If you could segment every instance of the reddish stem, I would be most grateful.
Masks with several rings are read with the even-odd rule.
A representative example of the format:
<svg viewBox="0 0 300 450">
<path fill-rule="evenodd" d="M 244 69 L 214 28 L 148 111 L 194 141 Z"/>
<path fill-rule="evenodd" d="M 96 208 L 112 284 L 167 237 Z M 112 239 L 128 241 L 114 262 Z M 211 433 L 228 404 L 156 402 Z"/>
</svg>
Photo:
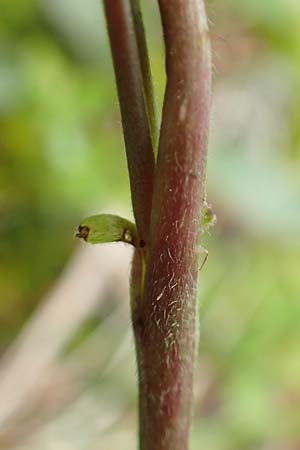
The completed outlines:
<svg viewBox="0 0 300 450">
<path fill-rule="evenodd" d="M 197 283 L 199 264 L 198 252 L 201 212 L 205 172 L 211 89 L 211 71 L 210 48 L 204 5 L 201 0 L 159 0 L 166 47 L 167 84 L 164 102 L 162 123 L 155 180 L 149 246 L 147 256 L 146 273 L 143 296 L 134 314 L 134 325 L 137 344 L 140 384 L 140 436 L 142 450 L 187 450 L 192 409 L 193 373 L 197 344 Z"/>
<path fill-rule="evenodd" d="M 133 207 L 138 231 L 140 239 L 148 240 L 152 200 L 154 173 L 155 164 L 151 133 L 143 83 L 143 77 L 139 55 L 144 47 L 144 57 L 146 54 L 145 41 L 141 42 L 138 50 L 136 33 L 129 0 L 104 0 L 104 4 L 117 85 L 121 111 L 126 150 L 130 181 Z"/>
</svg>

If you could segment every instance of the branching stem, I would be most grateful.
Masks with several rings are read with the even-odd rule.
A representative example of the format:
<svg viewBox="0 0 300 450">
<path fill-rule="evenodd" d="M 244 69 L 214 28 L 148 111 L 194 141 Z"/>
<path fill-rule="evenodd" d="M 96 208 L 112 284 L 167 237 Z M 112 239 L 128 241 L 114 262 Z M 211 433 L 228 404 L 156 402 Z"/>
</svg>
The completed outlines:
<svg viewBox="0 0 300 450">
<path fill-rule="evenodd" d="M 211 90 L 211 69 L 210 46 L 203 0 L 158 0 L 163 28 L 166 52 L 166 67 L 167 79 L 158 149 L 157 163 L 155 168 L 153 148 L 156 144 L 156 124 L 151 77 L 145 38 L 139 6 L 139 0 L 104 0 L 105 9 L 117 83 L 125 140 L 134 212 L 136 217 L 138 239 L 133 261 L 131 285 L 132 315 L 136 344 L 139 379 L 139 400 L 140 450 L 188 450 L 189 432 L 192 412 L 193 374 L 198 339 L 197 330 L 197 292 L 199 265 L 199 240 L 203 202 Z"/>
<path fill-rule="evenodd" d="M 140 20 L 133 18 L 129 0 L 104 0 L 104 5 L 111 48 L 113 59 L 120 105 L 126 150 L 130 181 L 133 208 L 138 232 L 140 237 L 145 240 L 148 238 L 151 212 L 155 162 L 150 125 L 143 81 L 147 72 L 147 51 L 143 31 L 138 25 Z M 143 54 L 142 63 L 139 56 Z M 139 39 L 139 47 L 137 43 L 137 35 Z"/>
</svg>

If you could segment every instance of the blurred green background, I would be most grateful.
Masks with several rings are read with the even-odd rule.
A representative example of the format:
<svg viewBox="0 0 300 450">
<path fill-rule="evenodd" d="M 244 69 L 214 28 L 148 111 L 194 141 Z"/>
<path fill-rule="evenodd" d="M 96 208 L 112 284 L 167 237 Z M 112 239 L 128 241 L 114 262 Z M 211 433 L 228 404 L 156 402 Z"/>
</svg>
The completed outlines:
<svg viewBox="0 0 300 450">
<path fill-rule="evenodd" d="M 204 241 L 210 256 L 200 276 L 201 333 L 199 362 L 196 373 L 196 404 L 191 448 L 215 450 L 300 450 L 300 146 L 300 2 L 294 0 L 252 1 L 248 2 L 212 0 L 206 2 L 213 46 L 214 89 L 207 177 L 208 196 L 218 215 L 218 225 Z M 43 301 L 80 245 L 72 237 L 77 225 L 84 216 L 99 211 L 115 212 L 118 208 L 131 214 L 129 186 L 115 85 L 101 2 L 97 0 L 45 0 L 37 1 L 1 0 L 0 21 L 0 351 L 4 356 L 23 327 L 29 327 Z M 101 301 L 68 337 L 57 357 L 63 374 L 69 357 L 77 368 L 67 367 L 78 390 L 53 409 L 56 389 L 48 390 L 40 404 L 45 417 L 38 425 L 32 426 L 37 410 L 30 418 L 22 416 L 23 437 L 5 438 L 1 447 L 34 450 L 136 448 L 136 396 L 133 346 L 130 336 L 125 354 L 122 344 L 129 325 L 129 311 L 119 314 L 113 288 L 105 301 Z M 143 0 L 143 6 L 159 111 L 161 107 L 165 78 L 160 24 L 156 3 Z M 99 420 L 109 414 L 112 407 L 121 414 L 100 427 Z M 87 391 L 94 400 L 84 408 L 76 408 Z M 106 357 L 94 363 L 105 350 L 114 362 L 109 370 Z M 78 366 L 85 366 L 84 375 L 78 375 Z M 81 349 L 89 347 L 89 361 Z M 123 275 L 128 276 L 129 267 L 125 267 Z M 122 329 L 122 336 L 115 332 Z"/>
</svg>

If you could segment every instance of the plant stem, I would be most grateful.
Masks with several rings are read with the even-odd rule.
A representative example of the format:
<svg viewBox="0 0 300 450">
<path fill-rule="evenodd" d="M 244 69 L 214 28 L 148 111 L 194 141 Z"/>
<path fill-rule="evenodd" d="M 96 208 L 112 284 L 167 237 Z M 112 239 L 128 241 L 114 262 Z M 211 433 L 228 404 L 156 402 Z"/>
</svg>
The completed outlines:
<svg viewBox="0 0 300 450">
<path fill-rule="evenodd" d="M 154 96 L 153 88 L 151 71 L 148 54 L 145 34 L 140 5 L 140 0 L 130 0 L 132 14 L 136 35 L 140 62 L 144 88 L 146 103 L 147 104 L 149 120 L 151 131 L 153 148 L 156 150 L 158 134 L 155 99 Z"/>
<path fill-rule="evenodd" d="M 197 332 L 197 287 L 199 264 L 199 243 L 202 206 L 203 202 L 211 89 L 211 71 L 210 46 L 203 0 L 158 0 L 162 20 L 166 51 L 167 85 L 165 95 L 156 170 L 153 151 L 155 143 L 156 130 L 152 83 L 145 38 L 139 6 L 139 0 L 104 0 L 105 9 L 117 83 L 125 140 L 133 204 L 140 244 L 135 251 L 132 270 L 131 289 L 133 326 L 135 334 L 139 379 L 140 450 L 188 450 L 189 431 L 192 412 L 193 374 L 198 339 Z"/>
<path fill-rule="evenodd" d="M 141 39 L 144 33 L 139 31 L 138 35 L 140 40 L 138 49 L 136 31 L 138 20 L 133 21 L 131 6 L 128 0 L 104 0 L 105 11 L 118 91 L 127 157 L 133 207 L 137 228 L 140 239 L 148 240 L 151 213 L 154 173 L 155 162 L 147 106 L 144 89 L 142 69 L 146 64 L 147 54 L 145 39 Z M 143 55 L 143 65 L 140 61 L 139 55 Z M 146 72 L 146 67 L 143 71 Z"/>
<path fill-rule="evenodd" d="M 147 253 L 144 289 L 133 316 L 138 359 L 140 395 L 140 450 L 187 450 L 192 411 L 193 375 L 197 346 L 197 284 L 199 265 L 199 255 L 198 251 L 202 204 L 203 200 L 211 89 L 211 69 L 210 46 L 203 0 L 159 0 L 166 50 L 167 83 L 164 103 L 153 199 L 149 247 Z"/>
</svg>

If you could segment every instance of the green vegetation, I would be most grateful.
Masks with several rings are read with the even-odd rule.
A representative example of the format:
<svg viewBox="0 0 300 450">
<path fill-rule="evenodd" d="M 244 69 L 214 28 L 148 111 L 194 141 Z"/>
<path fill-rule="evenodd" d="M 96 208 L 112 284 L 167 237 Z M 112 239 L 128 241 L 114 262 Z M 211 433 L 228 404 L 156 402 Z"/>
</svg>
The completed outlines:
<svg viewBox="0 0 300 450">
<path fill-rule="evenodd" d="M 211 450 L 290 449 L 299 447 L 300 305 L 300 249 L 299 162 L 300 158 L 299 101 L 300 12 L 298 2 L 279 0 L 275 2 L 218 1 L 207 2 L 208 14 L 215 25 L 211 27 L 214 50 L 214 109 L 208 166 L 208 197 L 217 213 L 218 223 L 211 236 L 204 237 L 203 245 L 209 249 L 209 258 L 200 275 L 201 349 L 197 375 L 196 410 L 192 436 L 192 449 L 205 448 Z M 1 6 L 0 25 L 0 210 L 0 349 L 4 352 L 61 272 L 78 243 L 70 233 L 87 214 L 115 209 L 114 204 L 121 201 L 125 210 L 130 211 L 129 188 L 117 100 L 103 18 L 99 2 L 86 2 L 87 13 L 81 17 L 81 2 L 73 2 L 73 6 L 64 14 L 57 1 L 47 8 L 44 2 L 5 0 Z M 131 402 L 135 402 L 134 375 L 125 365 L 111 377 L 90 375 L 89 381 L 118 391 Z M 155 82 L 160 105 L 164 84 L 162 48 L 155 38 L 150 40 Z M 157 14 L 144 0 L 147 34 L 157 34 Z M 105 346 L 115 342 L 113 327 L 105 333 Z M 134 404 L 126 417 L 126 428 L 136 422 L 132 415 Z M 106 311 L 95 317 L 102 324 Z M 122 317 L 123 323 L 130 319 Z"/>
<path fill-rule="evenodd" d="M 105 214 L 98 214 L 100 215 L 91 216 L 83 220 L 79 226 L 76 235 L 76 237 L 80 238 L 91 244 L 95 244 L 113 242 L 119 242 L 121 241 L 126 243 L 133 244 L 136 239 L 136 229 L 134 224 L 128 220 L 115 215 Z"/>
</svg>

